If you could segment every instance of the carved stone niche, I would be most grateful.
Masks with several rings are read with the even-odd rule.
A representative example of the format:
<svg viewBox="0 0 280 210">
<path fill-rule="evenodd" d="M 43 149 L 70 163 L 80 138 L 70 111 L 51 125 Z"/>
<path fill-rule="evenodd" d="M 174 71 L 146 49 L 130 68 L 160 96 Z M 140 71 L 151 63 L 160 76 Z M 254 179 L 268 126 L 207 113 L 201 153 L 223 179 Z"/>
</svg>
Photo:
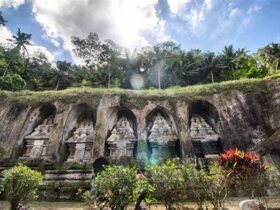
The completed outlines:
<svg viewBox="0 0 280 210">
<path fill-rule="evenodd" d="M 171 127 L 166 120 L 161 114 L 162 113 L 158 112 L 155 118 L 152 126 L 150 130 L 150 134 L 148 138 L 151 146 L 152 151 L 151 158 L 153 160 L 160 161 L 165 158 L 172 157 L 176 155 L 175 149 L 178 138 L 174 131 L 173 131 Z"/>
<path fill-rule="evenodd" d="M 89 119 L 89 118 L 84 120 L 74 132 L 74 135 L 68 139 L 65 142 L 69 150 L 69 155 L 67 159 L 67 161 L 72 161 L 87 162 L 91 160 L 91 152 L 93 145 L 93 144 L 95 137 L 95 132 L 93 123 L 92 119 Z"/>
<path fill-rule="evenodd" d="M 107 143 L 109 146 L 110 157 L 114 159 L 118 159 L 123 156 L 129 157 L 133 157 L 133 151 L 135 143 L 137 140 L 133 130 L 127 117 L 121 117 L 118 121 L 116 125 L 111 132 L 111 134 L 107 140 Z"/>
<path fill-rule="evenodd" d="M 50 115 L 50 116 L 43 120 L 43 122 L 36 127 L 33 132 L 29 135 L 25 136 L 26 146 L 26 151 L 23 155 L 23 157 L 30 158 L 43 158 L 47 156 L 47 152 L 49 144 L 49 138 L 51 130 L 53 126 L 54 115 Z"/>
<path fill-rule="evenodd" d="M 204 118 L 199 115 L 194 114 L 191 119 L 191 129 L 190 127 L 192 141 L 194 148 L 194 152 L 197 157 L 202 158 L 211 155 L 215 154 L 219 154 L 221 152 L 221 148 L 219 138 L 220 140 L 219 136 L 213 129 L 205 120 Z"/>
</svg>

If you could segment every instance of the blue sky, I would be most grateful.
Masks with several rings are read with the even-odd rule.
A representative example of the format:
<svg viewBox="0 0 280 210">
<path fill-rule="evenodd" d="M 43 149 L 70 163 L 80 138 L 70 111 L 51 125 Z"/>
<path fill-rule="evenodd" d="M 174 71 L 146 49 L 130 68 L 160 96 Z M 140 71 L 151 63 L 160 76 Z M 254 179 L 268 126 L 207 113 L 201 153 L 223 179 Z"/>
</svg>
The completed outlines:
<svg viewBox="0 0 280 210">
<path fill-rule="evenodd" d="M 233 44 L 235 48 L 244 47 L 253 52 L 271 42 L 280 42 L 280 0 L 0 0 L 0 8 L 4 17 L 8 21 L 6 27 L 0 30 L 0 43 L 5 42 L 6 38 L 15 33 L 18 27 L 23 31 L 32 34 L 34 52 L 40 50 L 47 54 L 50 60 L 66 60 L 78 63 L 79 61 L 72 52 L 71 36 L 85 36 L 90 32 L 97 32 L 102 39 L 110 39 L 130 49 L 139 48 L 146 45 L 169 40 L 173 41 L 179 44 L 186 50 L 198 48 L 204 51 L 210 50 L 219 53 L 225 45 Z"/>
</svg>

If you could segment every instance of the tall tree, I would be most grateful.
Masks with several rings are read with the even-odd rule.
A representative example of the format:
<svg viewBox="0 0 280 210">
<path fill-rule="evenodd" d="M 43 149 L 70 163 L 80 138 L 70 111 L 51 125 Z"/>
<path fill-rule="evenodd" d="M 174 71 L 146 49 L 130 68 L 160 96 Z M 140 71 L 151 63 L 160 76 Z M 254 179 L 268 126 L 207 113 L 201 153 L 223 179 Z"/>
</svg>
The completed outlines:
<svg viewBox="0 0 280 210">
<path fill-rule="evenodd" d="M 23 55 L 25 55 L 25 52 L 28 56 L 28 51 L 26 47 L 28 45 L 33 45 L 30 42 L 32 35 L 33 34 L 27 34 L 29 33 L 20 32 L 22 31 L 18 28 L 16 35 L 13 35 L 13 39 L 10 39 L 10 41 L 14 42 L 15 45 L 17 50 L 19 51 L 23 50 Z"/>
<path fill-rule="evenodd" d="M 238 56 L 237 50 L 236 52 L 233 48 L 233 45 L 228 45 L 230 46 L 225 46 L 222 53 L 222 56 L 224 63 L 232 73 L 233 79 L 235 79 L 234 71 L 236 70 L 236 60 Z M 239 53 L 241 53 L 240 51 Z"/>
<path fill-rule="evenodd" d="M 110 87 L 112 78 L 116 80 L 122 79 L 119 71 L 121 67 L 119 63 L 119 60 L 122 48 L 112 41 L 110 40 L 100 41 L 98 34 L 94 33 L 90 33 L 84 40 L 78 37 L 72 37 L 72 42 L 75 47 L 74 51 L 76 55 L 84 61 L 86 65 L 92 72 L 95 76 L 100 78 L 101 80 L 98 81 L 94 79 L 93 83 L 104 85 L 105 82 L 108 88 Z"/>
<path fill-rule="evenodd" d="M 101 42 L 97 33 L 92 33 L 92 32 L 84 39 L 74 36 L 71 39 L 73 45 L 75 46 L 74 51 L 74 52 L 77 56 L 83 60 L 88 67 L 95 67 L 95 66 L 99 59 L 99 55 L 101 51 Z"/>
<path fill-rule="evenodd" d="M 259 54 L 261 58 L 265 63 L 269 69 L 273 72 L 277 71 L 280 67 L 280 43 L 273 43 L 272 41 L 272 43 L 263 48 L 259 50 Z"/>
<path fill-rule="evenodd" d="M 115 77 L 122 72 L 118 71 L 121 70 L 120 61 L 119 57 L 121 53 L 122 48 L 111 40 L 105 40 L 104 43 L 101 44 L 101 50 L 99 54 L 99 65 L 100 65 L 106 69 L 107 75 L 107 87 L 110 88 L 112 77 L 116 80 L 120 79 L 120 77 Z"/>
<path fill-rule="evenodd" d="M 53 72 L 52 83 L 55 84 L 55 89 L 58 90 L 62 88 L 64 88 L 68 86 L 69 80 L 69 72 L 71 68 L 71 64 L 70 62 L 62 61 L 57 61 L 56 66 L 57 67 Z"/>
<path fill-rule="evenodd" d="M 162 89 L 162 83 L 163 71 L 165 71 L 166 72 L 171 65 L 172 63 L 170 62 L 174 56 L 174 54 L 180 51 L 180 47 L 176 44 L 173 42 L 168 41 L 170 42 L 166 42 L 160 43 L 152 47 L 147 47 L 144 53 L 151 65 L 150 71 L 151 70 L 155 70 L 157 73 L 157 77 L 158 89 Z"/>
<path fill-rule="evenodd" d="M 215 53 L 209 52 L 204 54 L 202 62 L 200 67 L 194 70 L 195 71 L 204 71 L 208 74 L 210 74 L 212 83 L 214 83 L 215 82 L 214 75 L 219 75 L 222 69 L 224 69 L 224 66 L 221 64 L 220 57 L 216 56 Z"/>
</svg>

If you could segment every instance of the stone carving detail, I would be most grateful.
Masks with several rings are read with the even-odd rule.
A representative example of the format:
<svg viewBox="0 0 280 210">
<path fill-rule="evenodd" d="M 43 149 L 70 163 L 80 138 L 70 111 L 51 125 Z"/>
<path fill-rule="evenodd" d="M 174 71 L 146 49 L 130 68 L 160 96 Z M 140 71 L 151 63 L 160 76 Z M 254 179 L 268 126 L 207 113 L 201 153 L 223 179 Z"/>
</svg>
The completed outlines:
<svg viewBox="0 0 280 210">
<path fill-rule="evenodd" d="M 221 152 L 218 140 L 219 140 L 219 135 L 215 132 L 211 126 L 209 126 L 207 122 L 201 116 L 197 115 L 193 115 L 191 119 L 191 129 L 190 127 L 191 132 L 191 136 L 196 156 L 200 157 L 204 157 L 206 155 L 217 154 Z"/>
<path fill-rule="evenodd" d="M 95 131 L 93 127 L 93 121 L 90 119 L 83 121 L 78 128 L 74 131 L 74 135 L 67 140 L 66 139 L 66 144 L 69 149 L 69 155 L 67 161 L 75 161 L 86 162 L 90 161 L 91 157 L 91 152 L 93 144 L 93 142 L 95 138 Z"/>
<path fill-rule="evenodd" d="M 23 157 L 38 158 L 44 157 L 48 154 L 47 153 L 49 142 L 49 137 L 51 130 L 53 126 L 53 121 L 54 117 L 55 116 L 51 115 L 44 120 L 42 124 L 38 125 L 31 134 L 26 136 L 25 138 L 26 144 L 27 149 Z"/>
<path fill-rule="evenodd" d="M 108 145 L 109 143 L 110 157 L 115 158 L 119 158 L 122 156 L 133 157 L 133 151 L 134 145 L 137 139 L 131 126 L 130 123 L 126 117 L 121 117 L 118 121 L 115 127 L 112 131 L 110 136 L 107 140 Z"/>
<path fill-rule="evenodd" d="M 152 150 L 152 154 L 151 158 L 155 160 L 160 160 L 165 157 L 171 157 L 175 156 L 175 148 L 178 138 L 177 136 L 168 123 L 160 113 L 158 113 L 151 128 L 149 137 L 149 141 L 151 144 Z"/>
</svg>

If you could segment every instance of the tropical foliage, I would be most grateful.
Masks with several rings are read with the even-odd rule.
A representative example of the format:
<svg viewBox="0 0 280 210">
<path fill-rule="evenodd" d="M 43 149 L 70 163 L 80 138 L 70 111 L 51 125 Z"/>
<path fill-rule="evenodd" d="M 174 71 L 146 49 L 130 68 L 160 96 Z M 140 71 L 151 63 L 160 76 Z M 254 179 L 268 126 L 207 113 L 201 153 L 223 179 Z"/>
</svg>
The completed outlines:
<svg viewBox="0 0 280 210">
<path fill-rule="evenodd" d="M 129 202 L 133 201 L 134 190 L 136 186 L 136 169 L 128 167 L 120 166 L 108 166 L 105 170 L 98 174 L 98 176 L 92 181 L 92 185 L 94 192 L 94 196 L 96 200 L 98 208 L 103 208 L 104 206 L 108 206 L 114 210 L 119 209 L 123 209 L 127 206 Z"/>
<path fill-rule="evenodd" d="M 41 173 L 33 170 L 21 164 L 19 164 L 7 170 L 3 171 L 3 175 L 2 186 L 3 187 L 6 198 L 11 204 L 11 210 L 16 210 L 20 202 L 24 202 L 36 198 L 36 193 L 37 189 L 42 182 L 43 181 L 43 177 Z"/>
<path fill-rule="evenodd" d="M 232 187 L 236 187 L 250 193 L 253 198 L 257 189 L 262 185 L 261 181 L 265 177 L 263 177 L 268 167 L 260 161 L 260 156 L 257 154 L 248 152 L 244 152 L 237 149 L 231 149 L 225 153 L 220 155 L 217 160 L 220 165 L 223 169 L 227 175 L 227 179 L 228 185 Z"/>
<path fill-rule="evenodd" d="M 183 200 L 185 194 L 184 191 L 184 185 L 185 181 L 184 178 L 183 173 L 180 167 L 182 165 L 175 162 L 170 160 L 162 164 L 156 165 L 154 165 L 148 168 L 148 173 L 150 178 L 150 182 L 155 189 L 155 198 L 163 203 L 164 203 L 165 207 L 169 210 L 173 209 L 175 204 Z"/>
</svg>

